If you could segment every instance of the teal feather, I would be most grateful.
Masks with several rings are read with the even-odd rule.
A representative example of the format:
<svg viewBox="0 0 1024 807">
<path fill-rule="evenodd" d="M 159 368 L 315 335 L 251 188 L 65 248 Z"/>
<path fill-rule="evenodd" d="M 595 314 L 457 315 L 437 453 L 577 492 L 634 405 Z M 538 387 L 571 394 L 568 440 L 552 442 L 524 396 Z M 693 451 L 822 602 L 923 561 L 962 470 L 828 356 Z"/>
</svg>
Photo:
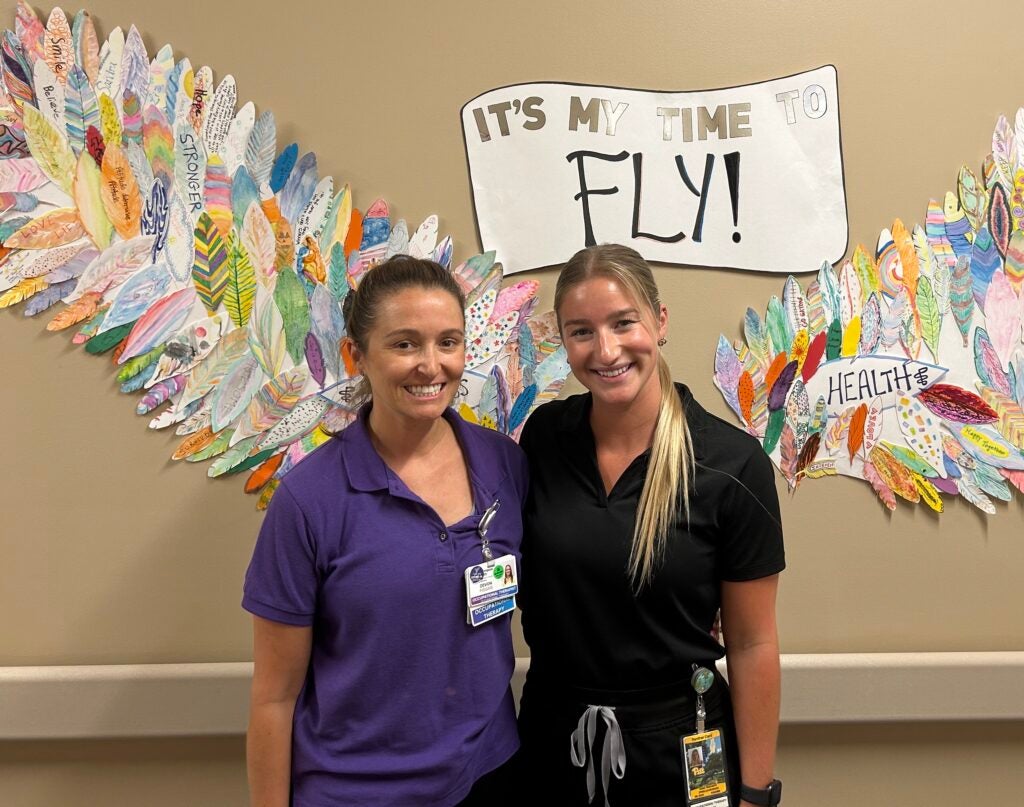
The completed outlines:
<svg viewBox="0 0 1024 807">
<path fill-rule="evenodd" d="M 825 321 L 831 322 L 840 315 L 840 295 L 838 281 L 832 266 L 825 261 L 819 271 L 817 279 Z"/>
<path fill-rule="evenodd" d="M 157 368 L 157 364 L 152 364 L 133 377 L 120 384 L 120 391 L 127 394 L 136 392 L 142 389 L 145 384 L 155 373 Z"/>
<path fill-rule="evenodd" d="M 290 176 L 295 165 L 298 155 L 298 143 L 292 143 L 283 149 L 274 161 L 268 179 L 271 191 L 276 194 L 284 187 Z M 260 173 L 253 166 L 249 167 L 255 181 L 259 182 Z"/>
<path fill-rule="evenodd" d="M 251 203 L 259 204 L 260 199 L 258 188 L 249 172 L 244 165 L 240 165 L 234 173 L 231 182 L 231 202 L 234 225 L 238 230 L 242 230 L 245 214 Z"/>
<path fill-rule="evenodd" d="M 349 281 L 346 268 L 343 246 L 339 241 L 332 246 L 328 261 L 328 276 L 327 287 L 332 296 L 341 305 L 350 290 Z"/>
<path fill-rule="evenodd" d="M 65 114 L 66 126 L 69 143 L 76 154 L 80 153 L 85 146 L 85 133 L 91 125 L 98 129 L 100 124 L 98 104 L 95 94 L 83 69 L 76 65 L 69 73 L 66 86 L 65 103 Z"/>
<path fill-rule="evenodd" d="M 966 347 L 975 303 L 973 293 L 973 276 L 970 267 L 971 263 L 970 254 L 958 256 L 950 281 L 950 307 L 963 341 L 963 346 Z"/>
<path fill-rule="evenodd" d="M 527 322 L 521 320 L 518 329 L 519 362 L 524 386 L 532 385 L 537 362 L 537 352 L 532 340 L 532 333 Z"/>
</svg>

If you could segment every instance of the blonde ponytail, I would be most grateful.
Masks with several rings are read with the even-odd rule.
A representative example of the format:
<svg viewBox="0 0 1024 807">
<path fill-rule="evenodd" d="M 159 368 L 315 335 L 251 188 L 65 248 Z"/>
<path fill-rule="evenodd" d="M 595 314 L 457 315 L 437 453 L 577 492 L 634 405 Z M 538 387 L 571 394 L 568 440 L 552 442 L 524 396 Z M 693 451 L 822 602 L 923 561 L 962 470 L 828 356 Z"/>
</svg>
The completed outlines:
<svg viewBox="0 0 1024 807">
<path fill-rule="evenodd" d="M 659 355 L 657 368 L 661 391 L 660 405 L 644 484 L 638 506 L 628 569 L 634 589 L 638 591 L 649 583 L 657 566 L 664 556 L 668 536 L 678 518 L 681 501 L 684 518 L 689 519 L 689 490 L 694 460 L 692 442 L 681 401 L 673 383 L 670 370 L 664 357 Z"/>
</svg>

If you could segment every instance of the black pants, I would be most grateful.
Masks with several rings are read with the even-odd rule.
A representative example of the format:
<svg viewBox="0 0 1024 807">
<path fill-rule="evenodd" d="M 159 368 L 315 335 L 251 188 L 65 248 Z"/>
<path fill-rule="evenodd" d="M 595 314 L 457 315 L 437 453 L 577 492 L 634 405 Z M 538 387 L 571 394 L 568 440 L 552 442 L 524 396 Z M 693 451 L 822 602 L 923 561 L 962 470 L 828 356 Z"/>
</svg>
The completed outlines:
<svg viewBox="0 0 1024 807">
<path fill-rule="evenodd" d="M 458 807 L 510 807 L 521 803 L 520 798 L 522 794 L 517 789 L 517 784 L 515 780 L 515 758 L 507 762 L 477 780 L 467 797 L 459 803 Z"/>
<path fill-rule="evenodd" d="M 607 796 L 612 807 L 685 807 L 687 803 L 680 738 L 695 732 L 696 701 L 688 682 L 666 691 L 639 693 L 596 693 L 558 687 L 528 677 L 520 709 L 520 732 L 522 748 L 513 761 L 517 792 L 526 805 L 530 800 L 567 807 L 588 805 L 586 769 L 574 766 L 570 756 L 570 737 L 588 704 L 614 706 L 627 759 L 622 780 L 611 777 Z M 734 721 L 728 687 L 718 675 L 713 686 L 704 698 L 707 711 L 706 728 L 722 729 L 730 791 L 731 805 L 739 804 L 740 771 Z M 602 745 L 606 728 L 603 720 L 598 720 L 598 731 L 592 746 L 596 782 L 594 805 L 604 805 L 601 771 Z"/>
</svg>

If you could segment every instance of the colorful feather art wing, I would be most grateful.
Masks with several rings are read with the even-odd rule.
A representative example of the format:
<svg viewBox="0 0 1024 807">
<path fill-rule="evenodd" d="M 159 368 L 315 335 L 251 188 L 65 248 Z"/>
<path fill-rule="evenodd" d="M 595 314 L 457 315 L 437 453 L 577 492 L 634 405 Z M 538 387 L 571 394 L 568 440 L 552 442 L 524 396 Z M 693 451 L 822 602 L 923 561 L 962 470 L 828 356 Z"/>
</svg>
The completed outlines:
<svg viewBox="0 0 1024 807">
<path fill-rule="evenodd" d="M 341 306 L 352 285 L 384 257 L 405 252 L 451 266 L 453 239 L 439 236 L 437 215 L 431 215 L 411 234 L 403 221 L 392 225 L 388 203 L 377 199 L 361 214 L 347 184 L 335 195 L 333 178 L 318 178 L 316 156 L 290 144 L 278 153 L 274 114 L 238 100 L 237 84 L 230 75 L 215 83 L 212 69 L 173 59 L 174 48 L 165 44 L 150 61 L 139 30 L 115 28 L 101 44 L 91 17 L 83 10 L 71 22 L 56 8 L 44 26 L 27 5 L 20 3 L 14 31 L 0 37 L 0 71 L 9 106 L 0 111 L 0 205 L 11 211 L 0 224 L 0 289 L 5 306 L 26 302 L 27 315 L 66 304 L 47 326 L 51 330 L 83 324 L 73 340 L 92 353 L 112 351 L 122 392 L 141 395 L 135 408 L 141 415 L 171 404 L 149 422 L 153 429 L 173 425 L 186 441 L 174 455 L 193 461 L 215 458 L 210 476 L 258 467 L 257 485 L 263 507 L 283 475 L 328 438 L 318 424 L 344 429 L 354 414 L 314 392 L 332 379 L 354 386 L 340 349 L 345 330 Z M 454 273 L 469 296 L 467 320 L 474 331 L 466 352 L 468 366 L 488 366 L 489 383 L 463 406 L 468 417 L 515 435 L 534 406 L 556 395 L 569 372 L 552 311 L 535 316 L 537 281 L 522 281 L 501 289 L 503 273 L 493 252 L 467 258 Z M 753 395 L 750 418 L 765 410 L 763 393 Z"/>
</svg>

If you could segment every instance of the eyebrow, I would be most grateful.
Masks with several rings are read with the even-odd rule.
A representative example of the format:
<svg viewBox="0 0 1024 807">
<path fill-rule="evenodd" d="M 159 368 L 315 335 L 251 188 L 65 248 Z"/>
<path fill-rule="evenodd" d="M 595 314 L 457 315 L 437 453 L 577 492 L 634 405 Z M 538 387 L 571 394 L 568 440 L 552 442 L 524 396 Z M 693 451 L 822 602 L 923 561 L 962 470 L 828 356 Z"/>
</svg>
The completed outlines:
<svg viewBox="0 0 1024 807">
<path fill-rule="evenodd" d="M 627 308 L 618 310 L 610 313 L 606 319 L 611 320 L 617 319 L 627 315 L 633 315 L 639 317 L 639 311 L 635 308 Z M 574 325 L 589 324 L 590 320 L 586 319 L 573 319 L 562 322 L 562 328 Z"/>
<path fill-rule="evenodd" d="M 392 339 L 401 336 L 422 336 L 421 332 L 411 328 L 400 328 L 387 333 L 384 336 L 385 339 Z M 443 336 L 455 335 L 464 336 L 464 329 L 458 328 L 449 328 L 439 334 Z"/>
</svg>

